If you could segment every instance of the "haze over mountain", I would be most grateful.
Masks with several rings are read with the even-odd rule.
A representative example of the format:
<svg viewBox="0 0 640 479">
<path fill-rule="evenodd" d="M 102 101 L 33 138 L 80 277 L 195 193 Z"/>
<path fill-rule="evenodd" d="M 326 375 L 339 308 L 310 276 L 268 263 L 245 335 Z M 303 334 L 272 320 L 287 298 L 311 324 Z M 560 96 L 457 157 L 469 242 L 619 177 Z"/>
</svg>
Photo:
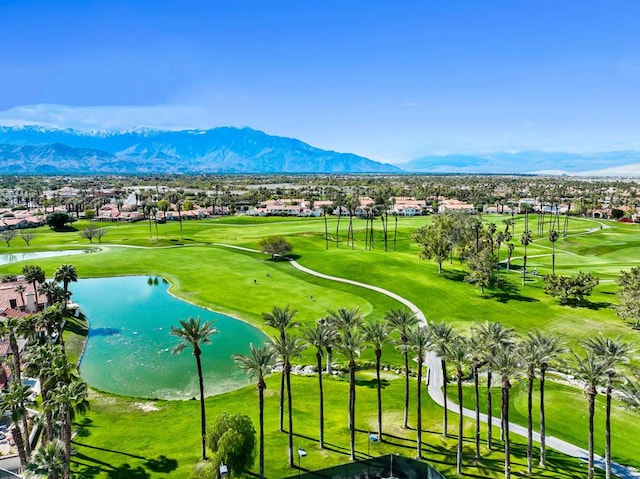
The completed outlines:
<svg viewBox="0 0 640 479">
<path fill-rule="evenodd" d="M 0 173 L 26 174 L 87 173 L 397 173 L 402 171 L 397 167 L 352 154 L 317 149 L 297 139 L 272 136 L 253 129 L 224 127 L 205 130 L 166 131 L 151 129 L 123 131 L 94 131 L 90 132 L 68 129 L 51 129 L 35 126 L 0 127 Z"/>
<path fill-rule="evenodd" d="M 627 151 L 609 151 L 583 154 L 558 152 L 524 151 L 515 153 L 505 152 L 500 152 L 485 154 L 456 154 L 437 156 L 426 156 L 395 165 L 404 170 L 419 173 L 467 173 L 530 174 L 616 176 L 640 176 L 640 151 L 631 150 Z"/>
</svg>

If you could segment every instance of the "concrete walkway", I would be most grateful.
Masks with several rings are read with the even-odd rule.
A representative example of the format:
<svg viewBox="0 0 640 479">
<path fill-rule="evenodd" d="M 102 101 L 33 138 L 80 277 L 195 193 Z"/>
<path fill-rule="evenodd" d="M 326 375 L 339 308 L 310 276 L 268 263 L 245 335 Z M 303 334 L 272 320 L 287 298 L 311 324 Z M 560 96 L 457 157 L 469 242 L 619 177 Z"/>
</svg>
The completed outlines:
<svg viewBox="0 0 640 479">
<path fill-rule="evenodd" d="M 348 284 L 375 291 L 395 299 L 409 308 L 418 318 L 426 326 L 426 318 L 424 314 L 418 307 L 408 300 L 392 292 L 380 287 L 348 279 L 324 274 L 310 269 L 301 265 L 294 260 L 288 259 L 289 263 L 295 268 L 305 273 L 324 279 Z M 441 407 L 444 405 L 443 382 L 440 359 L 431 351 L 427 356 L 425 364 L 429 369 L 427 394 Z M 588 462 L 588 451 L 570 443 L 547 435 L 546 440 L 547 446 L 567 455 L 585 462 Z M 622 479 L 640 478 L 640 473 L 622 465 L 612 462 L 611 467 L 612 473 Z M 527 428 L 509 422 L 510 433 L 527 437 Z M 226 244 L 215 244 L 219 246 L 251 252 L 262 253 L 258 250 Z M 605 470 L 604 458 L 596 455 L 594 459 L 595 466 Z M 465 417 L 475 418 L 475 411 L 464 407 L 463 412 Z M 457 413 L 458 405 L 449 399 L 447 402 L 449 410 Z M 500 417 L 492 417 L 492 423 L 494 427 L 500 427 Z M 486 414 L 480 414 L 480 418 L 483 423 L 488 423 L 488 418 Z M 539 433 L 534 431 L 533 436 L 534 441 L 539 442 L 540 437 Z"/>
</svg>

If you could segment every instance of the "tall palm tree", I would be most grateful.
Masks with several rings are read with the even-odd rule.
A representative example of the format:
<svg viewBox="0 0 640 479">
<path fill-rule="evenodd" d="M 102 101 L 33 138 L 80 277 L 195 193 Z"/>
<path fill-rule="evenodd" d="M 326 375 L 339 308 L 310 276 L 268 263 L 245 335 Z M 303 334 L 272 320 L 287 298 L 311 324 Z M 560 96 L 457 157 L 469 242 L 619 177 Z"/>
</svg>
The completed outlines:
<svg viewBox="0 0 640 479">
<path fill-rule="evenodd" d="M 560 236 L 558 231 L 554 229 L 552 229 L 549 233 L 549 241 L 551 242 L 552 246 L 552 274 L 556 273 L 555 272 L 555 244 L 559 237 Z"/>
<path fill-rule="evenodd" d="M 172 349 L 172 354 L 177 354 L 188 348 L 192 348 L 196 361 L 199 384 L 200 398 L 201 434 L 201 444 L 202 460 L 206 460 L 206 424 L 203 380 L 201 360 L 201 349 L 202 345 L 211 343 L 211 336 L 219 332 L 213 326 L 213 321 L 202 323 L 200 318 L 195 319 L 191 317 L 186 320 L 179 320 L 180 327 L 171 327 L 170 334 L 181 339 L 181 342 Z"/>
<path fill-rule="evenodd" d="M 66 471 L 68 466 L 65 462 L 65 451 L 63 442 L 60 440 L 54 440 L 45 444 L 38 449 L 27 466 L 27 470 L 39 475 L 46 475 L 47 479 L 62 479 Z"/>
<path fill-rule="evenodd" d="M 78 277 L 77 272 L 74 266 L 69 264 L 64 264 L 59 267 L 55 272 L 54 279 L 57 282 L 63 282 L 64 298 L 64 305 L 66 310 L 67 303 L 69 295 L 68 294 L 68 287 L 70 282 L 77 282 Z"/>
<path fill-rule="evenodd" d="M 23 309 L 26 307 L 26 304 L 24 296 L 24 292 L 26 291 L 26 287 L 22 284 L 20 284 L 15 288 L 15 292 L 19 294 L 20 296 Z"/>
<path fill-rule="evenodd" d="M 467 360 L 470 367 L 474 383 L 474 400 L 475 422 L 475 431 L 474 435 L 475 441 L 475 454 L 476 460 L 480 460 L 480 417 L 479 394 L 479 369 L 486 362 L 485 353 L 485 348 L 480 337 L 476 334 L 473 334 L 468 340 Z"/>
<path fill-rule="evenodd" d="M 604 337 L 601 332 L 598 336 L 590 338 L 584 342 L 584 347 L 597 357 L 598 357 L 608 366 L 605 372 L 606 378 L 606 408 L 605 431 L 605 469 L 606 479 L 610 479 L 611 475 L 611 424 L 610 420 L 611 412 L 611 400 L 614 383 L 621 376 L 620 365 L 629 362 L 629 355 L 632 354 L 632 346 L 618 337 L 614 339 Z"/>
<path fill-rule="evenodd" d="M 360 321 L 347 328 L 340 328 L 340 341 L 336 344 L 341 353 L 348 357 L 349 363 L 349 420 L 350 442 L 350 457 L 352 461 L 355 460 L 355 429 L 356 397 L 355 380 L 356 360 L 364 346 L 364 340 L 360 330 Z"/>
<path fill-rule="evenodd" d="M 47 300 L 47 305 L 52 306 L 57 303 L 62 303 L 66 301 L 66 299 L 63 288 L 62 288 L 54 281 L 44 281 L 39 285 L 38 290 L 38 294 L 42 294 L 46 296 Z"/>
<path fill-rule="evenodd" d="M 382 441 L 382 405 L 381 382 L 381 375 L 380 377 L 382 349 L 384 345 L 388 340 L 389 330 L 388 323 L 385 321 L 372 321 L 363 325 L 363 331 L 365 340 L 369 342 L 373 346 L 376 359 L 377 402 L 378 437 L 378 439 Z"/>
<path fill-rule="evenodd" d="M 485 346 L 485 355 L 487 371 L 487 407 L 488 425 L 487 438 L 488 448 L 492 450 L 492 394 L 491 390 L 492 386 L 493 357 L 499 349 L 514 342 L 515 338 L 514 329 L 506 327 L 500 323 L 496 322 L 486 322 L 475 328 L 475 334 L 477 334 Z"/>
<path fill-rule="evenodd" d="M 294 467 L 293 440 L 292 400 L 291 385 L 290 379 L 291 373 L 291 359 L 298 357 L 307 346 L 301 338 L 294 337 L 287 333 L 282 337 L 279 336 L 272 340 L 276 351 L 280 357 L 283 365 L 283 371 L 282 373 L 285 378 L 287 394 L 288 420 L 288 436 L 289 440 L 288 449 L 288 455 L 289 467 Z"/>
<path fill-rule="evenodd" d="M 266 388 L 265 378 L 271 371 L 275 361 L 275 352 L 270 343 L 266 343 L 262 348 L 256 348 L 251 342 L 250 347 L 250 354 L 246 355 L 236 354 L 232 357 L 240 369 L 256 380 L 259 399 L 259 478 L 264 479 L 264 391 Z"/>
<path fill-rule="evenodd" d="M 283 308 L 277 306 L 273 306 L 271 312 L 265 312 L 261 314 L 266 325 L 275 328 L 278 332 L 280 338 L 283 340 L 287 330 L 290 328 L 298 326 L 299 324 L 294 318 L 298 311 L 290 308 L 288 304 Z M 280 392 L 279 420 L 280 432 L 284 432 L 284 406 L 285 384 L 285 376 L 284 373 L 281 377 Z"/>
<path fill-rule="evenodd" d="M 417 446 L 417 458 L 422 460 L 422 403 L 421 399 L 422 385 L 422 374 L 425 356 L 431 345 L 431 334 L 427 327 L 417 327 L 407 330 L 407 342 L 404 346 L 407 350 L 415 354 L 415 359 L 417 363 L 417 420 L 416 428 L 417 434 L 416 438 Z"/>
<path fill-rule="evenodd" d="M 54 408 L 58 413 L 61 425 L 61 438 L 64 444 L 64 457 L 67 467 L 63 475 L 63 479 L 69 479 L 70 475 L 71 446 L 72 432 L 72 424 L 76 414 L 84 415 L 89 409 L 87 386 L 85 382 L 80 380 L 75 380 L 69 383 L 59 383 L 52 392 L 50 400 Z"/>
<path fill-rule="evenodd" d="M 27 415 L 26 405 L 30 403 L 29 398 L 31 394 L 31 388 L 20 383 L 12 382 L 9 387 L 8 391 L 0 395 L 0 412 L 3 414 L 9 411 L 11 420 L 14 424 L 13 433 L 13 437 L 18 451 L 21 467 L 25 468 L 28 462 L 29 458 L 26 451 L 25 438 L 20 426 L 23 417 Z"/>
<path fill-rule="evenodd" d="M 585 390 L 588 401 L 589 430 L 588 449 L 588 479 L 593 479 L 594 475 L 594 428 L 595 400 L 597 393 L 597 386 L 602 383 L 606 375 L 608 364 L 603 361 L 603 359 L 588 349 L 585 356 L 586 357 L 582 358 L 574 354 L 575 358 L 575 362 L 574 371 L 577 379 L 581 380 L 585 385 Z"/>
<path fill-rule="evenodd" d="M 458 434 L 456 464 L 456 471 L 458 475 L 462 475 L 463 431 L 463 421 L 464 417 L 463 410 L 463 391 L 462 387 L 463 371 L 468 364 L 469 360 L 470 344 L 465 338 L 455 335 L 448 343 L 445 347 L 445 355 L 448 361 L 455 367 L 456 373 L 457 390 L 458 396 Z"/>
<path fill-rule="evenodd" d="M 446 369 L 446 345 L 452 340 L 455 335 L 453 327 L 443 321 L 439 323 L 429 323 L 429 327 L 431 335 L 431 341 L 432 347 L 436 355 L 440 357 L 443 380 L 443 394 L 444 398 L 443 411 L 443 435 L 446 437 L 448 433 L 447 384 L 448 381 Z"/>
<path fill-rule="evenodd" d="M 501 376 L 502 400 L 502 420 L 504 437 L 505 475 L 505 479 L 510 479 L 511 475 L 510 445 L 509 428 L 509 396 L 511 385 L 511 381 L 517 377 L 520 367 L 519 357 L 515 352 L 512 345 L 504 345 L 497 349 L 491 360 L 493 369 Z"/>
<path fill-rule="evenodd" d="M 408 331 L 416 326 L 420 322 L 415 313 L 405 309 L 390 310 L 386 313 L 385 318 L 389 323 L 400 335 L 399 341 L 396 342 L 396 346 L 401 350 L 404 356 L 405 385 L 404 390 L 404 403 L 403 428 L 408 428 L 409 392 L 409 351 L 406 347 L 408 340 L 407 335 Z"/>
<path fill-rule="evenodd" d="M 316 348 L 316 355 L 318 376 L 319 394 L 319 440 L 320 448 L 324 448 L 324 398 L 323 389 L 322 362 L 323 352 L 326 347 L 333 343 L 333 331 L 326 322 L 320 320 L 315 323 L 315 326 L 305 325 L 303 331 L 304 336 L 308 344 Z"/>
<path fill-rule="evenodd" d="M 522 275 L 522 285 L 525 286 L 525 280 L 527 260 L 527 249 L 528 245 L 532 243 L 533 239 L 530 230 L 526 230 L 521 236 L 520 241 L 524 248 L 523 262 Z"/>
<path fill-rule="evenodd" d="M 534 342 L 537 353 L 537 367 L 539 371 L 539 386 L 540 394 L 539 398 L 540 422 L 540 459 L 539 464 L 544 467 L 546 464 L 546 426 L 545 403 L 545 387 L 546 373 L 558 360 L 560 356 L 569 350 L 563 344 L 559 337 L 535 330 L 534 332 L 528 334 L 527 341 Z"/>
<path fill-rule="evenodd" d="M 532 412 L 533 398 L 533 389 L 536 371 L 539 363 L 538 358 L 538 343 L 530 331 L 527 336 L 519 345 L 518 354 L 527 379 L 527 473 L 532 474 L 532 455 L 533 433 L 533 416 Z"/>
</svg>

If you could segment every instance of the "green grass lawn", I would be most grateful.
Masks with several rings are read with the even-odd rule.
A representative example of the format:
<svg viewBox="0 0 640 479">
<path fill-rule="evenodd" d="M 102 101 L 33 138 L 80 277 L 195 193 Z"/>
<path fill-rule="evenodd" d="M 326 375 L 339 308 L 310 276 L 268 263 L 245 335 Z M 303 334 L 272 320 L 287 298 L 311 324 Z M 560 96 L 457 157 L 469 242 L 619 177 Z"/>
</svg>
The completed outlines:
<svg viewBox="0 0 640 479">
<path fill-rule="evenodd" d="M 294 244 L 294 257 L 303 265 L 322 272 L 383 287 L 409 299 L 422 309 L 430 320 L 447 321 L 463 329 L 485 320 L 502 322 L 522 333 L 535 328 L 560 334 L 570 347 L 577 347 L 580 341 L 600 331 L 639 344 L 638 333 L 619 320 L 610 306 L 615 302 L 615 278 L 620 271 L 640 264 L 640 227 L 610 222 L 611 228 L 599 229 L 599 222 L 571 218 L 569 235 L 556 241 L 556 272 L 566 275 L 589 270 L 604 280 L 584 307 L 562 306 L 543 293 L 541 278 L 529 277 L 522 288 L 519 273 L 500 271 L 501 287 L 483 293 L 463 281 L 466 267 L 456 259 L 445 263 L 439 276 L 436 263 L 419 259 L 417 245 L 411 241 L 411 233 L 430 218 L 399 218 L 397 236 L 391 223 L 385 252 L 382 228 L 377 223 L 373 251 L 364 250 L 364 220 L 353 220 L 357 238 L 353 248 L 345 243 L 348 220 L 342 219 L 337 247 L 335 218 L 328 221 L 330 243 L 327 250 L 323 218 L 230 218 L 183 222 L 183 239 L 177 222 L 158 226 L 158 230 L 144 222 L 132 224 L 98 224 L 109 229 L 101 244 L 90 245 L 79 233 L 85 223 L 77 221 L 69 232 L 56 232 L 40 227 L 29 248 L 18 238 L 0 249 L 0 253 L 96 247 L 99 253 L 31 261 L 44 267 L 49 279 L 60 264 L 73 263 L 81 277 L 124 275 L 160 275 L 171 281 L 171 293 L 199 305 L 225 313 L 264 328 L 261 314 L 275 305 L 289 305 L 299 311 L 297 319 L 308 324 L 338 307 L 357 307 L 369 318 L 382 318 L 388 309 L 401 307 L 396 301 L 370 290 L 316 278 L 297 271 L 287 262 L 270 260 L 265 255 L 229 249 L 218 244 L 227 244 L 255 248 L 262 236 L 284 235 Z M 186 477 L 198 455 L 197 436 L 193 435 L 198 420 L 195 402 L 157 402 L 160 411 L 145 412 L 134 405 L 143 401 L 95 393 L 91 411 L 78 439 L 78 462 L 86 463 L 84 477 Z M 321 451 L 306 458 L 306 467 L 313 468 L 345 461 L 347 444 L 345 382 L 330 381 L 333 392 L 328 395 L 329 421 L 336 451 Z M 303 435 L 316 438 L 314 382 L 311 378 L 295 378 L 296 385 L 301 384 L 296 403 L 306 405 L 297 422 Z M 268 425 L 268 476 L 274 478 L 294 473 L 284 467 L 286 436 L 278 432 L 275 418 Z M 255 401 L 255 388 L 250 388 L 208 399 L 209 418 L 223 410 L 248 411 Z M 528 228 L 534 232 L 534 242 L 528 247 L 528 269 L 536 267 L 542 275 L 551 271 L 551 246 L 546 236 L 537 237 L 534 217 Z M 438 433 L 425 440 L 437 467 L 450 472 L 453 466 L 454 440 L 443 441 Z M 393 379 L 385 390 L 389 426 L 401 423 L 401 385 Z M 392 428 L 388 432 L 398 436 L 397 445 L 377 444 L 378 452 L 413 452 L 413 434 Z M 501 456 L 494 451 L 483 464 L 468 471 L 480 477 L 499 476 Z M 577 414 L 586 407 L 580 393 L 558 392 L 559 404 Z M 616 458 L 633 458 L 634 443 L 619 435 L 620 427 L 614 433 Z M 581 477 L 585 469 L 558 455 L 554 466 L 568 477 Z M 360 390 L 363 412 L 362 421 L 371 421 L 374 389 L 363 385 Z M 519 268 L 523 249 L 518 240 L 525 224 L 517 218 L 512 267 Z M 439 430 L 441 410 L 431 403 L 426 403 L 429 430 Z M 383 361 L 399 366 L 400 357 L 390 346 L 385 349 Z M 26 262 L 0 266 L 0 274 L 19 273 Z M 586 445 L 586 438 L 577 425 L 574 432 L 566 431 L 579 445 Z M 618 419 L 637 428 L 640 421 L 617 410 Z M 523 449 L 516 444 L 513 460 L 523 466 Z M 307 350 L 299 362 L 314 363 L 313 352 Z M 486 217 L 503 229 L 502 217 Z M 362 361 L 372 361 L 373 353 L 367 349 Z M 277 388 L 271 379 L 269 393 L 275 396 Z M 65 332 L 67 342 L 80 340 Z M 366 447 L 366 436 L 363 432 L 360 449 Z M 501 259 L 506 258 L 506 246 L 502 246 Z M 514 413 L 515 422 L 523 419 Z"/>
</svg>

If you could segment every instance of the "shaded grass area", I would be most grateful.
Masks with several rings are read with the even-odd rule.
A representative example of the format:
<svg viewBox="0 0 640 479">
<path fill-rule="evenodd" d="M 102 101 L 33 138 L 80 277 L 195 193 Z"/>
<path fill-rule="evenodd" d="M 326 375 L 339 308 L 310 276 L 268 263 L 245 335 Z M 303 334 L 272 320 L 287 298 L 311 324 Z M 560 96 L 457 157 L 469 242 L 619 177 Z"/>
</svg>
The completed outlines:
<svg viewBox="0 0 640 479">
<path fill-rule="evenodd" d="M 199 421 L 197 401 L 149 402 L 92 392 L 92 409 L 87 417 L 78 419 L 79 432 L 73 442 L 77 453 L 73 459 L 73 468 L 82 479 L 187 478 L 199 456 L 199 439 L 197 433 Z M 326 449 L 320 449 L 318 444 L 317 381 L 316 376 L 304 377 L 294 376 L 292 380 L 294 419 L 294 447 L 304 447 L 309 455 L 302 460 L 303 471 L 349 462 L 349 436 L 347 426 L 348 380 L 340 378 L 332 378 L 325 381 L 325 394 L 331 405 L 326 409 Z M 371 371 L 363 371 L 358 378 L 365 383 L 357 387 L 356 426 L 356 447 L 358 459 L 395 452 L 410 457 L 415 456 L 415 379 L 413 383 L 410 429 L 401 429 L 403 380 L 398 376 L 387 374 L 383 392 L 384 412 L 384 442 L 369 444 L 368 433 L 376 429 L 375 388 L 370 387 Z M 279 375 L 268 378 L 265 411 L 266 477 L 274 479 L 295 475 L 297 470 L 287 467 L 287 434 L 278 432 L 278 401 Z M 446 439 L 441 435 L 441 411 L 426 399 L 423 405 L 423 448 L 426 460 L 448 477 L 455 476 L 455 433 Z M 484 442 L 482 448 L 483 459 L 477 464 L 473 458 L 472 421 L 465 421 L 464 465 L 466 477 L 490 478 L 503 476 L 503 455 L 499 450 L 488 451 Z M 242 413 L 250 416 L 257 426 L 258 402 L 255 386 L 249 386 L 240 390 L 207 400 L 208 423 L 223 411 L 238 411 L 238 404 L 243 404 Z M 548 467 L 544 470 L 536 467 L 532 477 L 584 478 L 585 468 L 579 461 L 550 451 Z M 524 441 L 514 438 L 513 453 L 513 473 L 518 476 L 526 470 Z M 250 472 L 240 477 L 253 477 L 257 472 L 257 462 Z"/>
</svg>

